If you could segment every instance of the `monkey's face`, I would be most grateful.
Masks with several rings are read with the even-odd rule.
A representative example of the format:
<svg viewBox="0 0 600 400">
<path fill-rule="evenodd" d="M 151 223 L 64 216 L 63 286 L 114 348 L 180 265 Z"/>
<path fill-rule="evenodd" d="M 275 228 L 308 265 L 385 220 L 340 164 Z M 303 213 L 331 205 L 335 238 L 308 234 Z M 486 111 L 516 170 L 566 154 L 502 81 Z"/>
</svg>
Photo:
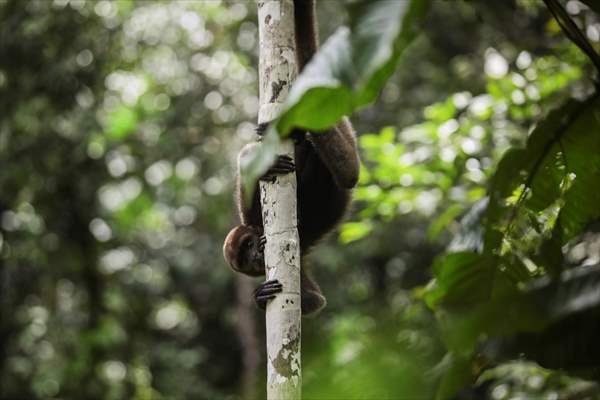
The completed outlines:
<svg viewBox="0 0 600 400">
<path fill-rule="evenodd" d="M 264 258 L 262 248 L 260 245 L 260 232 L 255 227 L 240 225 L 233 229 L 226 237 L 223 249 L 224 257 L 231 267 L 235 270 L 242 273 L 254 276 L 264 274 Z"/>
</svg>

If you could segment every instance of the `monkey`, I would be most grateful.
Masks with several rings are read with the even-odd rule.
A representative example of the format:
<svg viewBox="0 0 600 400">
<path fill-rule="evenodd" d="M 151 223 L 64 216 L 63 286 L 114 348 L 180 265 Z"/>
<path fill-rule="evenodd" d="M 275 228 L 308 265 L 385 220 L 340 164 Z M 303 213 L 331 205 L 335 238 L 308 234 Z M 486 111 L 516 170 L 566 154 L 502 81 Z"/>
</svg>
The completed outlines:
<svg viewBox="0 0 600 400">
<path fill-rule="evenodd" d="M 313 245 L 334 229 L 340 223 L 348 208 L 351 198 L 351 189 L 357 184 L 360 164 L 354 130 L 348 118 L 344 117 L 335 126 L 327 131 L 315 133 L 294 129 L 291 134 L 294 141 L 294 159 L 286 155 L 279 155 L 272 166 L 259 180 L 272 181 L 277 175 L 295 172 L 297 177 L 297 196 L 298 228 L 301 258 L 301 309 L 304 316 L 316 314 L 327 304 L 319 286 L 306 269 L 305 257 Z M 240 178 L 240 164 L 260 143 L 252 143 L 243 148 L 238 157 L 236 196 L 241 223 L 230 231 L 224 242 L 223 251 L 224 257 L 233 270 L 252 276 L 265 275 L 264 250 L 266 239 L 263 232 L 259 189 L 255 188 L 251 203 L 245 205 Z M 318 50 L 318 35 L 315 12 L 315 0 L 294 0 L 295 40 L 297 64 L 300 72 Z M 254 301 L 263 310 L 268 302 L 284 289 L 276 279 L 261 283 L 254 293 Z M 266 129 L 266 124 L 260 124 L 256 132 L 262 136 Z"/>
</svg>

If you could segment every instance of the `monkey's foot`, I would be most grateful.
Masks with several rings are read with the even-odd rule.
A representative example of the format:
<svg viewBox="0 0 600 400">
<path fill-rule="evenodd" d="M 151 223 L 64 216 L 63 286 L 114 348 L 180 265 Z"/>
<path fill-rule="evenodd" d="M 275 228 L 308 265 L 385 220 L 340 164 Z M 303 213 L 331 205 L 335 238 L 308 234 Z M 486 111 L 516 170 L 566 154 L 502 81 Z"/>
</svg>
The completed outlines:
<svg viewBox="0 0 600 400">
<path fill-rule="evenodd" d="M 326 299 L 320 291 L 305 291 L 303 290 L 301 294 L 301 303 L 302 315 L 306 317 L 311 317 L 317 314 L 325 307 L 327 303 Z"/>
<path fill-rule="evenodd" d="M 279 155 L 276 160 L 274 164 L 260 179 L 264 181 L 273 181 L 276 175 L 281 175 L 293 172 L 295 171 L 295 167 L 294 160 L 290 156 L 286 155 Z"/>
<path fill-rule="evenodd" d="M 259 285 L 254 292 L 254 298 L 256 303 L 258 307 L 264 310 L 266 306 L 267 301 L 274 299 L 276 296 L 276 294 L 282 292 L 282 284 L 277 280 L 268 280 Z"/>
</svg>

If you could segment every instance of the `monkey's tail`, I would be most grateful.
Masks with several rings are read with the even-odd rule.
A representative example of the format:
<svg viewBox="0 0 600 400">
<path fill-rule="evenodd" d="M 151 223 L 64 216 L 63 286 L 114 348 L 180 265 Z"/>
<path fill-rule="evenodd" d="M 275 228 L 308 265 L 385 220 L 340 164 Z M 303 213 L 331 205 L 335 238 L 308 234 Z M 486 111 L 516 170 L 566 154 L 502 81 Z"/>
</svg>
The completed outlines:
<svg viewBox="0 0 600 400">
<path fill-rule="evenodd" d="M 315 8 L 315 0 L 294 0 L 295 29 L 296 52 L 298 67 L 300 73 L 306 65 L 317 51 L 319 44 L 318 32 Z"/>
</svg>

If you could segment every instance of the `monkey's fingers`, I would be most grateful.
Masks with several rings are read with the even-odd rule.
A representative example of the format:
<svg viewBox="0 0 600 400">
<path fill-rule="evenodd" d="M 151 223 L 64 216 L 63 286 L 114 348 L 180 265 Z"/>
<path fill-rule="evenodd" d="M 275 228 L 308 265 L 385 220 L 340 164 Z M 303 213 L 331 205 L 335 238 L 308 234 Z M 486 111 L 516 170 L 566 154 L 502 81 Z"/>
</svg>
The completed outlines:
<svg viewBox="0 0 600 400">
<path fill-rule="evenodd" d="M 282 284 L 277 280 L 271 280 L 264 282 L 258 286 L 254 292 L 255 298 L 260 296 L 271 295 L 282 291 Z"/>
<path fill-rule="evenodd" d="M 290 156 L 286 155 L 279 155 L 276 160 L 274 164 L 263 176 L 259 178 L 262 181 L 274 181 L 276 175 L 282 175 L 296 171 L 295 170 L 295 165 L 293 160 Z"/>
<path fill-rule="evenodd" d="M 266 301 L 274 299 L 276 296 L 276 294 L 268 294 L 270 295 L 266 295 L 256 296 L 255 299 L 257 303 L 266 303 Z"/>
<path fill-rule="evenodd" d="M 282 169 L 288 171 L 286 172 L 291 172 L 295 170 L 295 164 L 293 158 L 287 155 L 279 155 L 273 167 L 274 168 Z"/>
<path fill-rule="evenodd" d="M 271 300 L 275 298 L 275 295 L 272 295 L 268 296 L 261 296 L 255 297 L 255 302 L 258 308 L 265 310 L 267 301 Z"/>
<path fill-rule="evenodd" d="M 262 123 L 258 125 L 255 131 L 259 136 L 263 136 L 265 133 L 269 125 L 268 123 Z"/>
<path fill-rule="evenodd" d="M 266 306 L 267 301 L 271 300 L 275 298 L 277 293 L 280 293 L 282 290 L 282 285 L 279 281 L 275 280 L 270 280 L 261 284 L 254 292 L 254 299 L 258 307 L 264 310 Z"/>
<path fill-rule="evenodd" d="M 255 296 L 256 297 L 273 296 L 278 293 L 282 292 L 282 287 L 270 287 L 268 288 L 264 288 L 258 292 Z"/>
<path fill-rule="evenodd" d="M 282 287 L 281 283 L 276 279 L 272 279 L 262 283 L 254 290 L 254 294 L 255 296 L 259 294 L 261 290 L 266 289 L 264 288 L 278 287 Z"/>
<path fill-rule="evenodd" d="M 260 177 L 259 180 L 261 181 L 274 182 L 275 180 L 275 176 L 273 175 L 269 175 L 267 172 L 266 174 Z"/>
<path fill-rule="evenodd" d="M 276 166 L 269 169 L 268 172 L 269 175 L 283 175 L 289 173 L 294 172 L 294 167 L 292 166 Z"/>
<path fill-rule="evenodd" d="M 281 154 L 283 155 L 278 155 L 278 160 L 285 161 L 293 163 L 294 160 L 293 159 L 290 155 L 286 154 Z"/>
<path fill-rule="evenodd" d="M 265 294 L 281 292 L 282 290 L 282 285 L 279 281 L 275 280 L 270 280 L 259 285 L 255 291 L 254 292 L 254 296 L 259 296 Z"/>
<path fill-rule="evenodd" d="M 278 175 L 284 175 L 289 173 L 294 172 L 295 168 L 294 166 L 273 166 L 259 179 L 264 180 L 272 180 Z"/>
<path fill-rule="evenodd" d="M 261 235 L 263 236 L 260 236 L 258 244 L 258 249 L 260 253 L 264 252 L 264 248 L 267 240 L 265 235 Z"/>
</svg>

